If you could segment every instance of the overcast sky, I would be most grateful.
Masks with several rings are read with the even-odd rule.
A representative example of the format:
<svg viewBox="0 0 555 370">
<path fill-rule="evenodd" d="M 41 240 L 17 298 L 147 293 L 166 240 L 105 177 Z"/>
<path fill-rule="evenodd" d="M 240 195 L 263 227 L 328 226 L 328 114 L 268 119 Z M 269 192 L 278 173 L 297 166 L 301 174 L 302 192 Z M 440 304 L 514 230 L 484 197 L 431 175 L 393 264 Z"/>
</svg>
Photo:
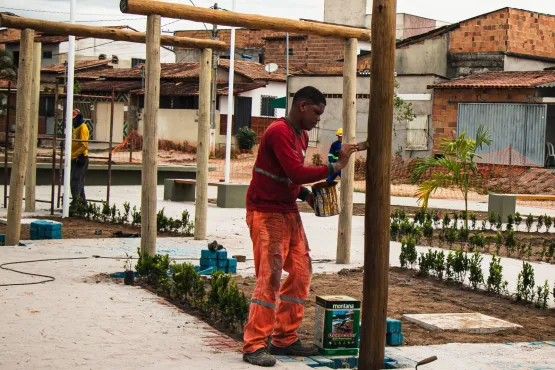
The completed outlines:
<svg viewBox="0 0 555 370">
<path fill-rule="evenodd" d="M 455 22 L 494 10 L 509 6 L 544 13 L 555 15 L 555 0 L 472 0 L 456 1 L 434 0 L 398 0 L 398 12 L 408 13 L 449 22 Z M 323 20 L 324 0 L 236 0 L 236 11 L 296 19 L 303 18 Z M 125 24 L 144 32 L 146 23 L 145 17 L 123 14 L 119 11 L 119 0 L 76 0 L 77 22 L 89 25 L 120 25 Z M 69 21 L 70 0 L 1 0 L 0 5 L 0 12 L 11 12 L 25 17 L 59 21 Z M 174 20 L 162 18 L 163 31 L 204 28 L 202 24 L 182 20 L 169 24 Z M 196 6 L 207 7 L 212 6 L 216 0 L 192 0 Z M 217 0 L 219 6 L 231 10 L 232 0 Z M 191 4 L 191 0 L 166 0 L 166 1 L 185 4 Z"/>
</svg>

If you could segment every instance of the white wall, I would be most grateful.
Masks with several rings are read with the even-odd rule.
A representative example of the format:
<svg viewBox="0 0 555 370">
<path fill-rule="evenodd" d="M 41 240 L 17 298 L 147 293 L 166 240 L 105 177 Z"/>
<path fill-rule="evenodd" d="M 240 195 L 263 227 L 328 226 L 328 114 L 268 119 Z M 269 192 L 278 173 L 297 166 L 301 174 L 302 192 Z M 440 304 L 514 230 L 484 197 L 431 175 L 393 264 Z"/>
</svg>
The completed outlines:
<svg viewBox="0 0 555 370">
<path fill-rule="evenodd" d="M 111 107 L 111 102 L 99 102 L 96 104 L 95 121 L 95 140 L 104 141 L 109 141 L 110 129 Z M 125 103 L 121 102 L 114 102 L 114 114 L 113 137 L 114 146 L 122 142 L 123 138 L 124 109 Z"/>
<path fill-rule="evenodd" d="M 538 60 L 522 58 L 505 55 L 504 71 L 540 71 L 546 68 L 552 66 L 553 62 L 542 61 Z"/>
<path fill-rule="evenodd" d="M 270 82 L 267 86 L 254 90 L 240 94 L 239 96 L 244 97 L 252 97 L 252 107 L 251 116 L 256 117 L 261 117 L 261 102 L 262 96 L 273 96 L 277 98 L 285 97 L 286 93 L 286 86 L 285 82 Z M 220 108 L 221 114 L 227 114 L 228 110 L 228 96 L 220 96 Z M 285 111 L 284 109 L 276 109 L 276 117 L 280 117 L 284 115 Z"/>
<path fill-rule="evenodd" d="M 119 59 L 119 63 L 114 65 L 114 68 L 130 68 L 132 58 L 146 59 L 146 45 L 143 44 L 94 38 L 84 38 L 86 39 L 76 40 L 75 46 L 76 54 L 76 60 L 85 60 L 98 59 L 99 54 L 105 54 L 108 61 L 112 59 L 112 55 L 116 55 Z M 160 57 L 162 63 L 171 63 L 175 62 L 175 53 L 165 48 L 160 48 Z M 60 44 L 60 64 L 67 60 L 67 54 L 69 45 L 68 41 Z"/>
</svg>

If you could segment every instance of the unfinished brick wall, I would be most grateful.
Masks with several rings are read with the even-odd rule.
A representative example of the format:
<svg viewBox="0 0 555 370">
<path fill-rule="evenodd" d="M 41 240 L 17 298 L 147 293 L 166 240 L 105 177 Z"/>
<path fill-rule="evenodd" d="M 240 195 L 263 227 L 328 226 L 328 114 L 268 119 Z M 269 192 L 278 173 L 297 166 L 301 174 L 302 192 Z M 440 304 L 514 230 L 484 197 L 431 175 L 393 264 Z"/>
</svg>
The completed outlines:
<svg viewBox="0 0 555 370">
<path fill-rule="evenodd" d="M 316 73 L 341 73 L 343 62 L 339 61 L 344 58 L 344 47 L 345 41 L 341 39 L 335 39 L 318 36 L 307 36 L 302 38 L 296 37 L 292 37 L 289 42 L 289 48 L 293 50 L 293 55 L 290 55 L 289 60 L 290 66 L 295 68 L 307 70 Z M 286 59 L 286 55 L 285 50 L 286 46 L 286 42 L 285 38 L 266 40 L 265 51 L 265 58 L 267 63 L 275 63 L 279 65 L 285 65 Z"/>
<path fill-rule="evenodd" d="M 367 56 L 362 56 L 357 59 L 357 69 L 358 71 L 371 70 L 371 55 L 365 55 Z"/>
<path fill-rule="evenodd" d="M 278 118 L 266 117 L 251 117 L 251 129 L 256 132 L 257 136 L 257 142 L 259 142 L 263 134 L 270 124 Z M 220 114 L 220 130 L 219 135 L 226 135 L 227 125 L 227 114 Z M 232 127 L 234 123 L 234 116 L 232 119 Z"/>
<path fill-rule="evenodd" d="M 5 28 L 7 29 L 0 30 L 0 41 L 10 40 L 11 39 L 19 39 L 21 36 L 21 30 L 10 28 Z M 6 50 L 5 49 L 5 44 L 0 44 L 0 51 Z"/>
<path fill-rule="evenodd" d="M 548 57 L 554 57 L 555 33 L 555 16 L 542 14 L 510 8 L 506 8 L 493 13 L 487 14 L 461 23 L 460 28 L 452 30 L 450 40 L 450 53 L 497 52 L 509 52 Z"/>
<path fill-rule="evenodd" d="M 237 48 L 254 47 L 263 47 L 265 43 L 263 38 L 266 37 L 285 36 L 285 32 L 279 32 L 267 30 L 249 29 L 236 29 L 235 36 L 235 45 Z M 185 31 L 176 31 L 174 36 L 183 37 L 187 37 L 201 39 L 211 39 L 211 29 L 210 32 L 204 30 L 189 30 Z M 230 47 L 230 38 L 231 34 L 230 29 L 222 29 L 218 31 L 218 39 L 226 43 L 227 47 Z"/>
<path fill-rule="evenodd" d="M 495 103 L 521 103 L 530 101 L 530 97 L 535 96 L 535 89 L 435 89 L 434 96 L 432 116 L 433 138 L 433 153 L 439 153 L 439 147 L 443 138 L 452 139 L 454 136 L 452 131 L 457 130 L 458 103 L 482 103 L 486 102 Z"/>
</svg>

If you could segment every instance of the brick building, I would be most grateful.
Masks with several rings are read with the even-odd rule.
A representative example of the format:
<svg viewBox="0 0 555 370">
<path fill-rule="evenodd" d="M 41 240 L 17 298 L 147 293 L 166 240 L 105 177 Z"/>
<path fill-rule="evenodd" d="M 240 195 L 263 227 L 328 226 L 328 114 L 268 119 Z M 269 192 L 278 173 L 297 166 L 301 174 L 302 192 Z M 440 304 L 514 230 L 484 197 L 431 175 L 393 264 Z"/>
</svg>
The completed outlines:
<svg viewBox="0 0 555 370">
<path fill-rule="evenodd" d="M 512 148 L 512 163 L 540 166 L 544 165 L 544 152 L 546 143 L 555 143 L 555 71 L 499 72 L 489 72 L 430 86 L 434 91 L 432 116 L 433 136 L 433 152 L 438 153 L 442 137 L 450 139 L 464 131 L 474 136 L 478 125 L 484 124 L 491 134 L 493 141 L 492 146 L 486 149 L 484 157 L 485 161 L 493 163 L 508 164 L 509 156 L 502 153 L 508 153 L 508 147 Z"/>
<path fill-rule="evenodd" d="M 397 42 L 396 71 L 401 74 L 412 73 L 432 73 L 452 78 L 456 78 L 489 71 L 524 71 L 539 70 L 555 65 L 555 16 L 511 8 L 505 8 L 481 15 Z M 371 55 L 367 54 L 359 57 L 359 70 L 369 69 Z"/>
</svg>

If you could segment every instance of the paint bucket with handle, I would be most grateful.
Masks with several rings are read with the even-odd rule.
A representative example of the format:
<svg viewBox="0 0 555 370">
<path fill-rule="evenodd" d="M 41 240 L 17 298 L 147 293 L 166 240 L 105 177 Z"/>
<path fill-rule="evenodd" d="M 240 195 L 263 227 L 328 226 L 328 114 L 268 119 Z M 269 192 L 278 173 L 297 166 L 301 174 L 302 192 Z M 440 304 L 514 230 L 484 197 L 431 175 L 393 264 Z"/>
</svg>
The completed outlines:
<svg viewBox="0 0 555 370">
<path fill-rule="evenodd" d="M 327 217 L 337 215 L 340 213 L 340 208 L 338 200 L 337 187 L 337 182 L 329 183 L 325 181 L 316 184 L 312 186 L 312 190 L 314 197 L 314 205 L 315 215 L 319 217 Z"/>
</svg>

